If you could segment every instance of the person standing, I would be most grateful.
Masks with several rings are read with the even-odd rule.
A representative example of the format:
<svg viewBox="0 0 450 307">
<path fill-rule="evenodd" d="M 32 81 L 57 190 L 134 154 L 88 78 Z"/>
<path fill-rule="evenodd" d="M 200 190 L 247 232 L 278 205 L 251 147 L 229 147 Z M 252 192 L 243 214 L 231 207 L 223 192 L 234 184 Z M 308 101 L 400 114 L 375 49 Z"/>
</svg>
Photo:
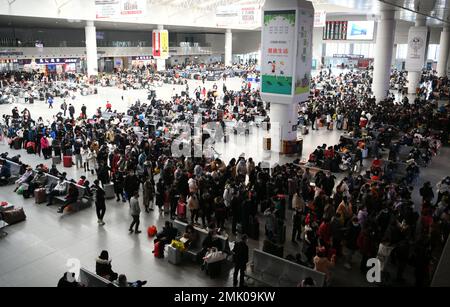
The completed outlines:
<svg viewBox="0 0 450 307">
<path fill-rule="evenodd" d="M 68 106 L 66 102 L 66 99 L 64 99 L 62 104 L 61 105 L 61 109 L 63 112 L 63 116 L 66 117 L 66 113 L 67 113 Z"/>
<path fill-rule="evenodd" d="M 53 102 L 54 102 L 52 97 L 50 95 L 47 100 L 47 101 L 49 105 L 49 109 L 53 109 Z"/>
<path fill-rule="evenodd" d="M 133 220 L 129 228 L 129 232 L 133 234 L 133 227 L 135 227 L 134 233 L 138 234 L 142 232 L 139 230 L 140 220 L 140 213 L 141 211 L 139 203 L 139 193 L 140 192 L 136 191 L 130 201 L 130 213 L 132 217 Z"/>
<path fill-rule="evenodd" d="M 105 196 L 105 192 L 103 188 L 101 186 L 99 180 L 95 180 L 94 183 L 93 189 L 95 190 L 95 199 L 96 211 L 98 219 L 98 224 L 102 226 L 106 224 L 103 220 L 106 211 Z"/>
<path fill-rule="evenodd" d="M 74 119 L 75 109 L 73 105 L 71 104 L 69 104 L 69 108 L 68 108 L 71 119 Z"/>
<path fill-rule="evenodd" d="M 313 110 L 310 116 L 311 124 L 312 131 L 313 130 L 315 130 L 314 126 L 316 121 L 317 115 L 318 114 L 314 111 Z"/>
<path fill-rule="evenodd" d="M 247 245 L 247 235 L 244 234 L 239 242 L 236 243 L 233 249 L 233 261 L 235 265 L 233 276 L 233 286 L 237 288 L 238 282 L 238 275 L 240 275 L 239 282 L 240 288 L 245 286 L 244 282 L 246 266 L 249 259 L 249 249 Z"/>
<path fill-rule="evenodd" d="M 87 115 L 86 110 L 87 109 L 85 105 L 83 104 L 81 108 L 81 111 L 83 119 L 87 119 Z"/>
<path fill-rule="evenodd" d="M 155 185 L 153 179 L 150 177 L 148 177 L 144 184 L 143 191 L 143 195 L 144 201 L 143 199 L 145 210 L 148 213 L 154 210 L 153 208 L 155 191 Z"/>
</svg>

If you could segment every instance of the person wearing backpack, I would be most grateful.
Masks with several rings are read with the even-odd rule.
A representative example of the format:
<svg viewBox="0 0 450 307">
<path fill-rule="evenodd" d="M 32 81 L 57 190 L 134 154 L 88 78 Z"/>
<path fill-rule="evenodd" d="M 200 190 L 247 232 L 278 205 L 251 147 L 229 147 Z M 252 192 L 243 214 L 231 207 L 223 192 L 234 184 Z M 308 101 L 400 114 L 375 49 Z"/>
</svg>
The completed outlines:
<svg viewBox="0 0 450 307">
<path fill-rule="evenodd" d="M 246 266 L 249 259 L 249 249 L 247 245 L 247 235 L 243 234 L 240 242 L 236 242 L 232 252 L 233 252 L 233 261 L 235 266 L 233 276 L 233 286 L 237 288 L 238 282 L 238 274 L 239 276 L 239 287 L 244 287 L 245 286 L 244 282 Z"/>
</svg>

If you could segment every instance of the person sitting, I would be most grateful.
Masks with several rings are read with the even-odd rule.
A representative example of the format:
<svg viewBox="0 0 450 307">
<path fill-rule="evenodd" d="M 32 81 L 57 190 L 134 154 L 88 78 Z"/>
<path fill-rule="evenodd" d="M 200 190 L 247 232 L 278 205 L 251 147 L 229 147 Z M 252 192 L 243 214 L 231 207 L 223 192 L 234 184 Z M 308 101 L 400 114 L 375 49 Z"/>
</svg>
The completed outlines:
<svg viewBox="0 0 450 307">
<path fill-rule="evenodd" d="M 14 191 L 15 193 L 21 185 L 24 184 L 29 184 L 29 183 L 33 178 L 33 170 L 31 166 L 28 166 L 26 169 L 25 173 L 15 182 L 16 186 L 16 187 Z"/>
<path fill-rule="evenodd" d="M 58 209 L 58 213 L 63 213 L 64 209 L 71 204 L 76 203 L 78 199 L 79 193 L 77 188 L 74 183 L 70 183 L 68 190 L 67 196 L 66 196 L 64 204 Z"/>
<path fill-rule="evenodd" d="M 37 174 L 31 181 L 29 185 L 28 189 L 25 194 L 25 190 L 24 192 L 24 197 L 26 197 L 26 198 L 33 194 L 34 190 L 36 189 L 45 187 L 45 186 L 47 182 L 47 177 L 43 171 L 41 170 L 39 170 Z"/>
<path fill-rule="evenodd" d="M 51 169 L 49 170 L 49 174 L 53 176 L 59 177 L 60 175 L 60 173 L 57 168 L 56 165 L 52 165 Z"/>
<path fill-rule="evenodd" d="M 75 277 L 75 273 L 67 272 L 66 271 L 59 281 L 57 287 L 60 288 L 73 288 L 82 287 L 82 285 L 78 282 L 77 282 Z"/>
<path fill-rule="evenodd" d="M 111 263 L 112 261 L 113 260 L 109 259 L 109 255 L 107 251 L 103 250 L 100 255 L 96 260 L 96 274 L 110 281 L 114 281 L 118 279 L 118 274 L 113 271 Z"/>
<path fill-rule="evenodd" d="M 86 182 L 86 178 L 85 176 L 81 176 L 78 182 L 77 181 L 77 185 L 82 186 L 84 186 L 85 180 Z"/>
<path fill-rule="evenodd" d="M 180 241 L 184 243 L 185 247 L 187 248 L 196 242 L 198 238 L 197 233 L 195 230 L 193 225 L 190 224 L 186 226 L 185 232 L 180 240 Z"/>
<path fill-rule="evenodd" d="M 164 245 L 169 244 L 176 238 L 178 232 L 176 228 L 175 229 L 170 221 L 166 221 L 164 226 L 161 232 L 159 232 L 156 236 L 155 242 L 160 242 Z"/>
<path fill-rule="evenodd" d="M 145 281 L 138 280 L 134 282 L 128 282 L 127 279 L 126 275 L 122 274 L 120 274 L 117 281 L 113 282 L 119 287 L 133 287 L 138 288 L 143 286 L 148 283 Z"/>
<path fill-rule="evenodd" d="M 65 194 L 67 190 L 67 186 L 65 182 L 63 177 L 60 177 L 57 184 L 55 186 L 51 186 L 50 188 L 50 192 L 47 195 L 49 203 L 46 205 L 49 206 L 53 205 L 53 201 L 54 197 L 63 195 Z"/>
<path fill-rule="evenodd" d="M 9 165 L 6 161 L 1 160 L 2 166 L 1 164 L 0 171 L 0 186 L 7 185 L 10 177 L 11 177 L 11 171 Z"/>
</svg>

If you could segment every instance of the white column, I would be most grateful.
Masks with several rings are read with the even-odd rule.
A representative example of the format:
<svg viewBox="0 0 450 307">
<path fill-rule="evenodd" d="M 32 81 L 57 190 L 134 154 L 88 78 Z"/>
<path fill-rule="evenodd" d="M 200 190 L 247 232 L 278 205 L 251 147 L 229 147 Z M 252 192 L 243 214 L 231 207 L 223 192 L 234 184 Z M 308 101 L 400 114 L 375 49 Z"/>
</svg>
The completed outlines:
<svg viewBox="0 0 450 307">
<path fill-rule="evenodd" d="M 97 52 L 96 33 L 96 29 L 93 21 L 87 21 L 85 29 L 86 56 L 87 68 L 87 76 L 98 76 L 98 63 Z"/>
<path fill-rule="evenodd" d="M 287 104 L 271 103 L 270 107 L 270 111 L 271 127 L 270 134 L 272 141 L 272 151 L 277 152 L 282 152 L 281 143 L 284 141 L 297 141 L 297 130 L 293 131 L 293 126 L 296 126 L 298 120 L 297 115 L 296 104 Z"/>
<path fill-rule="evenodd" d="M 422 71 L 408 71 L 408 78 L 407 76 L 408 84 L 408 93 L 411 94 L 415 94 L 416 90 L 419 86 L 420 80 L 422 75 Z M 422 27 L 426 26 L 426 18 L 425 16 L 420 14 L 416 14 L 415 28 L 416 27 Z M 425 54 L 425 61 L 426 61 L 427 57 Z M 427 40 L 427 45 L 428 43 L 428 38 Z M 424 52 L 427 54 L 427 51 Z M 425 66 L 425 62 L 423 63 Z M 410 48 L 409 45 L 408 48 Z M 425 49 L 428 50 L 428 48 Z"/>
<path fill-rule="evenodd" d="M 441 33 L 440 42 L 439 53 L 439 57 L 437 65 L 437 72 L 439 77 L 443 77 L 447 76 L 447 65 L 449 57 L 450 43 L 450 25 L 445 25 Z"/>
<path fill-rule="evenodd" d="M 381 18 L 378 24 L 375 56 L 374 65 L 374 70 L 372 88 L 377 101 L 381 101 L 387 97 L 387 93 L 389 89 L 391 66 L 393 53 L 395 29 L 395 13 L 394 8 L 381 2 L 380 10 Z"/>
<path fill-rule="evenodd" d="M 225 35 L 225 57 L 224 62 L 225 66 L 232 66 L 232 33 L 231 29 L 227 29 Z"/>
<path fill-rule="evenodd" d="M 166 68 L 166 60 L 164 59 L 156 59 L 157 69 L 157 71 L 164 71 Z M 158 25 L 157 28 L 159 30 L 164 30 L 164 26 L 162 25 Z"/>
</svg>

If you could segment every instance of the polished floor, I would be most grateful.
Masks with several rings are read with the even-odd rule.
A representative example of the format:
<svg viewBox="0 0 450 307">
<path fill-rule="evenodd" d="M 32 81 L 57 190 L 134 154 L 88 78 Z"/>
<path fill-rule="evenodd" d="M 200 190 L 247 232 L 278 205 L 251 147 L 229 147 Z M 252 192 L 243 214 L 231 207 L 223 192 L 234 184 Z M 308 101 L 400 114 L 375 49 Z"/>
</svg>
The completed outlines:
<svg viewBox="0 0 450 307">
<path fill-rule="evenodd" d="M 79 259 L 82 265 L 90 270 L 95 271 L 95 259 L 103 249 L 108 250 L 112 259 L 113 269 L 119 273 L 125 273 L 130 280 L 139 279 L 149 281 L 149 287 L 168 286 L 182 287 L 189 286 L 197 287 L 212 286 L 232 286 L 232 281 L 227 271 L 219 279 L 210 279 L 196 266 L 184 263 L 178 266 L 168 263 L 166 259 L 157 259 L 152 256 L 153 244 L 143 231 L 141 235 L 129 234 L 127 230 L 131 221 L 128 205 L 121 202 L 107 201 L 106 226 L 98 227 L 95 209 L 91 208 L 74 214 L 61 215 L 56 212 L 57 208 L 34 204 L 34 199 L 26 200 L 12 192 L 13 187 L 0 187 L 0 201 L 7 201 L 15 205 L 24 207 L 27 217 L 27 221 L 4 229 L 10 234 L 0 240 L 0 286 L 55 286 L 58 280 L 67 269 L 66 264 L 70 258 Z M 250 136 L 232 136 L 228 144 L 218 143 L 215 147 L 226 161 L 243 153 L 259 162 L 266 154 L 262 149 L 262 137 L 255 137 L 260 131 L 254 130 Z M 124 111 L 127 107 L 121 100 L 122 90 L 108 88 L 104 89 L 100 88 L 99 95 L 95 96 L 78 97 L 75 101 L 78 110 L 83 102 L 88 106 L 88 113 L 92 114 L 97 106 L 104 106 L 107 99 L 113 103 L 114 107 Z M 433 184 L 449 173 L 450 149 L 445 147 L 428 168 L 422 169 L 422 175 L 416 186 L 421 185 L 423 181 L 428 180 Z M 364 276 L 359 273 L 359 258 L 355 257 L 353 269 L 348 273 L 339 262 L 335 269 L 333 284 L 337 286 L 369 286 Z M 306 157 L 316 146 L 324 143 L 335 144 L 339 137 L 339 132 L 322 129 L 304 137 L 304 145 L 303 156 Z M 165 220 L 156 210 L 149 214 L 141 213 L 141 229 L 145 230 L 149 226 L 154 224 L 161 228 Z M 54 111 L 49 112 L 41 101 L 29 107 L 33 116 L 44 116 L 48 118 L 58 111 L 58 99 Z M 21 153 L 23 162 L 35 165 L 44 161 L 38 157 L 26 154 L 22 149 Z M 125 94 L 132 98 L 140 97 L 143 102 L 146 95 L 145 91 L 131 91 Z M 73 167 L 67 170 L 68 177 L 77 178 L 85 173 Z M 288 241 L 285 246 L 285 254 L 298 252 L 299 248 Z M 165 86 L 158 91 L 158 96 L 170 95 L 171 87 Z M 5 144 L 0 144 L 0 152 L 9 151 L 12 156 L 18 151 L 10 151 Z M 260 242 L 250 241 L 251 248 L 261 248 L 263 235 Z M 0 106 L 0 114 L 9 113 L 11 106 Z M 411 270 L 407 270 L 408 285 L 412 284 Z M 229 84 L 240 87 L 240 80 L 232 80 Z M 281 163 L 293 158 L 282 157 Z M 288 225 L 287 236 L 290 237 L 291 229 Z M 413 198 L 418 199 L 417 187 Z M 261 217 L 261 235 L 264 221 Z M 92 181 L 92 176 L 88 174 L 88 178 Z M 22 103 L 19 108 L 24 108 Z"/>
</svg>

